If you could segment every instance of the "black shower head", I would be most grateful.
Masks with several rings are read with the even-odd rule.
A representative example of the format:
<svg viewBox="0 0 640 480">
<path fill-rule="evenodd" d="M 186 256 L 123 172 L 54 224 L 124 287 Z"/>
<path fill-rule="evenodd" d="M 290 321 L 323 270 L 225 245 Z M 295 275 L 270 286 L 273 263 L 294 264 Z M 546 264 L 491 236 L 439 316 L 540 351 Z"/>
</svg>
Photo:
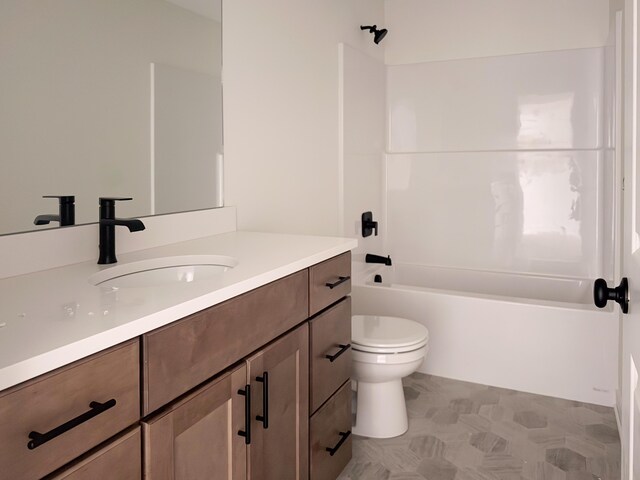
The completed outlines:
<svg viewBox="0 0 640 480">
<path fill-rule="evenodd" d="M 374 42 L 377 44 L 379 44 L 381 40 L 385 37 L 388 32 L 388 30 L 386 29 L 383 29 L 375 31 L 374 36 Z"/>
<path fill-rule="evenodd" d="M 386 29 L 382 29 L 378 30 L 376 25 L 372 25 L 374 26 L 360 26 L 361 30 L 369 30 L 370 33 L 374 33 L 374 42 L 375 44 L 379 44 L 381 40 L 385 37 L 388 32 L 388 30 Z"/>
</svg>

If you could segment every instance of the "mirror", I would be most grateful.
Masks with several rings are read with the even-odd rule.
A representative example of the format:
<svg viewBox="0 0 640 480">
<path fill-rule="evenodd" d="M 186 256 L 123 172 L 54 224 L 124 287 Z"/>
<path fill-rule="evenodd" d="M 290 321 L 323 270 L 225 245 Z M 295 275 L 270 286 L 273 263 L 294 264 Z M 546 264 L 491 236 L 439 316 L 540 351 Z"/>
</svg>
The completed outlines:
<svg viewBox="0 0 640 480">
<path fill-rule="evenodd" d="M 75 224 L 97 222 L 99 196 L 133 197 L 133 201 L 118 203 L 118 217 L 135 217 L 222 206 L 221 0 L 2 0 L 0 10 L 0 234 L 59 227 L 57 222 L 35 227 L 35 216 L 58 213 L 58 201 L 43 195 L 75 195 Z"/>
</svg>

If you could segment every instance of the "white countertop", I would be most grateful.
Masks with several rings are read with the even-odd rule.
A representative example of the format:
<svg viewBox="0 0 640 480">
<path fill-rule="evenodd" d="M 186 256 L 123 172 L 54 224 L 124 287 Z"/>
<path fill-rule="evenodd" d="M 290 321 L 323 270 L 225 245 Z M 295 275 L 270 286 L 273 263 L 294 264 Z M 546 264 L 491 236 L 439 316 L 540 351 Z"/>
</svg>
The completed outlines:
<svg viewBox="0 0 640 480">
<path fill-rule="evenodd" d="M 115 265 L 97 265 L 94 261 L 81 263 L 0 280 L 0 390 L 7 388 L 162 326 L 256 288 L 356 247 L 355 239 L 246 232 L 232 232 L 119 255 Z M 115 289 L 90 285 L 87 277 L 101 270 L 129 262 L 166 256 L 203 254 L 227 255 L 238 259 L 238 265 L 218 277 L 187 283 L 180 283 L 150 287 Z"/>
</svg>

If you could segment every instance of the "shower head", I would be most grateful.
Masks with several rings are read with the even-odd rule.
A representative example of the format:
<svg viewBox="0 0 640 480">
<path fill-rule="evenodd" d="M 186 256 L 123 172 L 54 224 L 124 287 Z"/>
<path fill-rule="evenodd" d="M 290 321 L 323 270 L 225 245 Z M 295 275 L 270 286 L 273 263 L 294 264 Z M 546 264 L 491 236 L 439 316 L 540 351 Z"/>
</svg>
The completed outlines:
<svg viewBox="0 0 640 480">
<path fill-rule="evenodd" d="M 374 42 L 375 44 L 379 44 L 381 40 L 385 37 L 388 32 L 388 30 L 386 29 L 382 29 L 378 30 L 376 25 L 372 25 L 374 26 L 360 26 L 361 30 L 369 30 L 369 32 L 374 34 Z"/>
</svg>

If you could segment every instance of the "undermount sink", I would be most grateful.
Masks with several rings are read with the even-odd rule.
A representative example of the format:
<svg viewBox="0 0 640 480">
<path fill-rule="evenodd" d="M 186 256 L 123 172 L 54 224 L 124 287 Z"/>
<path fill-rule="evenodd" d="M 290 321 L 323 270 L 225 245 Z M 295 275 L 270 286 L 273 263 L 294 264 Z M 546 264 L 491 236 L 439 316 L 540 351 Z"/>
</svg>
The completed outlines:
<svg viewBox="0 0 640 480">
<path fill-rule="evenodd" d="M 89 283 L 95 286 L 118 288 L 149 287 L 169 284 L 188 283 L 222 276 L 229 269 L 235 267 L 238 263 L 237 259 L 233 257 L 220 255 L 184 255 L 180 256 L 161 257 L 121 264 L 99 271 L 88 278 Z"/>
</svg>

